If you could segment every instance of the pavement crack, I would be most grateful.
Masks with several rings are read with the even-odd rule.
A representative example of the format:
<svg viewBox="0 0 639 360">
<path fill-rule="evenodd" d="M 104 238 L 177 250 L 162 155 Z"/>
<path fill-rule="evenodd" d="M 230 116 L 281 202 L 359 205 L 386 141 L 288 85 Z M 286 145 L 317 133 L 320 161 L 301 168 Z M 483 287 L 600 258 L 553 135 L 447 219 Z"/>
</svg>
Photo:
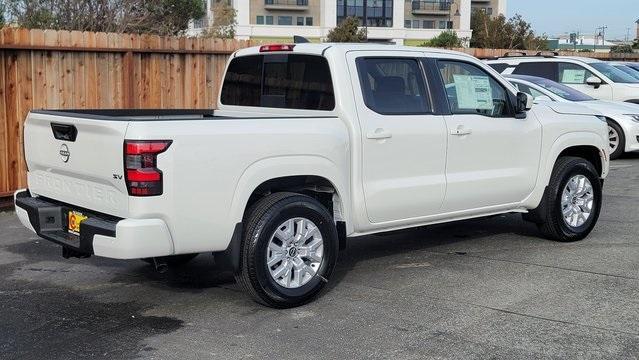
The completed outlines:
<svg viewBox="0 0 639 360">
<path fill-rule="evenodd" d="M 491 261 L 511 263 L 516 264 L 533 266 L 552 269 L 595 275 L 609 277 L 624 279 L 629 280 L 639 280 L 639 278 L 629 276 L 612 274 L 605 273 L 593 271 L 583 270 L 550 265 L 539 264 L 513 260 L 493 258 L 479 255 L 466 254 L 462 255 L 455 253 L 432 252 L 428 252 L 438 255 L 453 256 L 461 256 L 481 259 Z"/>
</svg>

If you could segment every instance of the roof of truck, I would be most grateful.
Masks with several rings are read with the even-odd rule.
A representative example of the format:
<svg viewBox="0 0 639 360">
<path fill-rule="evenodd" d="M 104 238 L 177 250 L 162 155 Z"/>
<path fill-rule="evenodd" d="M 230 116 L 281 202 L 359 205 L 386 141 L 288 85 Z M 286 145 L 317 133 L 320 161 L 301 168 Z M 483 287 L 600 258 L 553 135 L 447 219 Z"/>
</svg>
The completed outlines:
<svg viewBox="0 0 639 360">
<path fill-rule="evenodd" d="M 296 44 L 287 44 L 294 46 L 292 53 L 316 54 L 320 55 L 330 48 L 334 48 L 339 49 L 344 52 L 355 50 L 382 51 L 416 51 L 432 53 L 461 55 L 468 56 L 471 55 L 456 51 L 437 48 L 421 47 L 414 47 L 398 45 L 389 45 L 377 43 L 300 43 Z M 259 46 L 255 46 L 239 50 L 236 52 L 236 56 L 243 56 L 261 53 L 260 49 L 268 44 Z M 275 45 L 282 45 L 280 44 L 272 44 Z"/>
</svg>

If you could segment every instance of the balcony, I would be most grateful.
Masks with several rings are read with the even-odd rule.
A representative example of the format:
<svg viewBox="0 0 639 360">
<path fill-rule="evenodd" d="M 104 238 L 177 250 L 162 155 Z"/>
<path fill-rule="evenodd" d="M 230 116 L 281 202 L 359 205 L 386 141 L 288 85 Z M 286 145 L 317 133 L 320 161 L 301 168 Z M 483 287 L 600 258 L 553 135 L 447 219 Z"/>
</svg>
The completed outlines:
<svg viewBox="0 0 639 360">
<path fill-rule="evenodd" d="M 415 15 L 450 15 L 452 1 L 434 1 L 412 1 L 412 13 Z"/>
<path fill-rule="evenodd" d="M 264 0 L 264 8 L 268 10 L 282 10 L 303 11 L 308 10 L 308 0 Z"/>
</svg>

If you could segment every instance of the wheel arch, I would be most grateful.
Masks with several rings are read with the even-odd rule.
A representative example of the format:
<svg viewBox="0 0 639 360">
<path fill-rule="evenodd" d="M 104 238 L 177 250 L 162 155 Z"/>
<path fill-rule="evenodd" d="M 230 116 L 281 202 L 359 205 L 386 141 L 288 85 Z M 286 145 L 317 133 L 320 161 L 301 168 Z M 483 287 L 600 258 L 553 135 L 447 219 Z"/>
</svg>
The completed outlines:
<svg viewBox="0 0 639 360">
<path fill-rule="evenodd" d="M 542 159 L 537 180 L 537 185 L 532 193 L 523 203 L 524 207 L 530 209 L 536 208 L 541 201 L 544 192 L 550 181 L 554 167 L 560 157 L 565 156 L 574 156 L 583 158 L 591 162 L 596 169 L 601 179 L 603 179 L 607 176 L 609 168 L 609 160 L 608 156 L 606 139 L 602 139 L 600 135 L 592 132 L 571 132 L 560 136 L 552 145 L 545 155 L 542 152 Z"/>
<path fill-rule="evenodd" d="M 347 182 L 343 174 L 349 174 L 348 169 L 338 169 L 337 165 L 328 159 L 320 156 L 287 156 L 270 158 L 258 161 L 247 168 L 240 178 L 235 189 L 230 211 L 230 220 L 234 223 L 242 222 L 246 211 L 254 203 L 262 197 L 274 192 L 289 191 L 311 195 L 327 207 L 333 214 L 336 222 L 343 222 L 346 226 L 350 226 L 349 216 L 350 212 L 348 200 L 349 196 Z"/>
</svg>

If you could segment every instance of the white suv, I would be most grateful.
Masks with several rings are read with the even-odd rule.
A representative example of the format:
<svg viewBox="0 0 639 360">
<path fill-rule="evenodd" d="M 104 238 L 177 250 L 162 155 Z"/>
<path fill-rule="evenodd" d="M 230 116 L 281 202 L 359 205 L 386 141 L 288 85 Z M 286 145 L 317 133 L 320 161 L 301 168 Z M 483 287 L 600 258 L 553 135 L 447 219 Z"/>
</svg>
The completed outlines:
<svg viewBox="0 0 639 360">
<path fill-rule="evenodd" d="M 578 57 L 546 56 L 512 56 L 486 61 L 490 66 L 504 75 L 527 75 L 545 78 L 564 84 L 600 100 L 622 101 L 634 103 L 639 103 L 639 80 L 606 62 L 595 59 Z"/>
</svg>

